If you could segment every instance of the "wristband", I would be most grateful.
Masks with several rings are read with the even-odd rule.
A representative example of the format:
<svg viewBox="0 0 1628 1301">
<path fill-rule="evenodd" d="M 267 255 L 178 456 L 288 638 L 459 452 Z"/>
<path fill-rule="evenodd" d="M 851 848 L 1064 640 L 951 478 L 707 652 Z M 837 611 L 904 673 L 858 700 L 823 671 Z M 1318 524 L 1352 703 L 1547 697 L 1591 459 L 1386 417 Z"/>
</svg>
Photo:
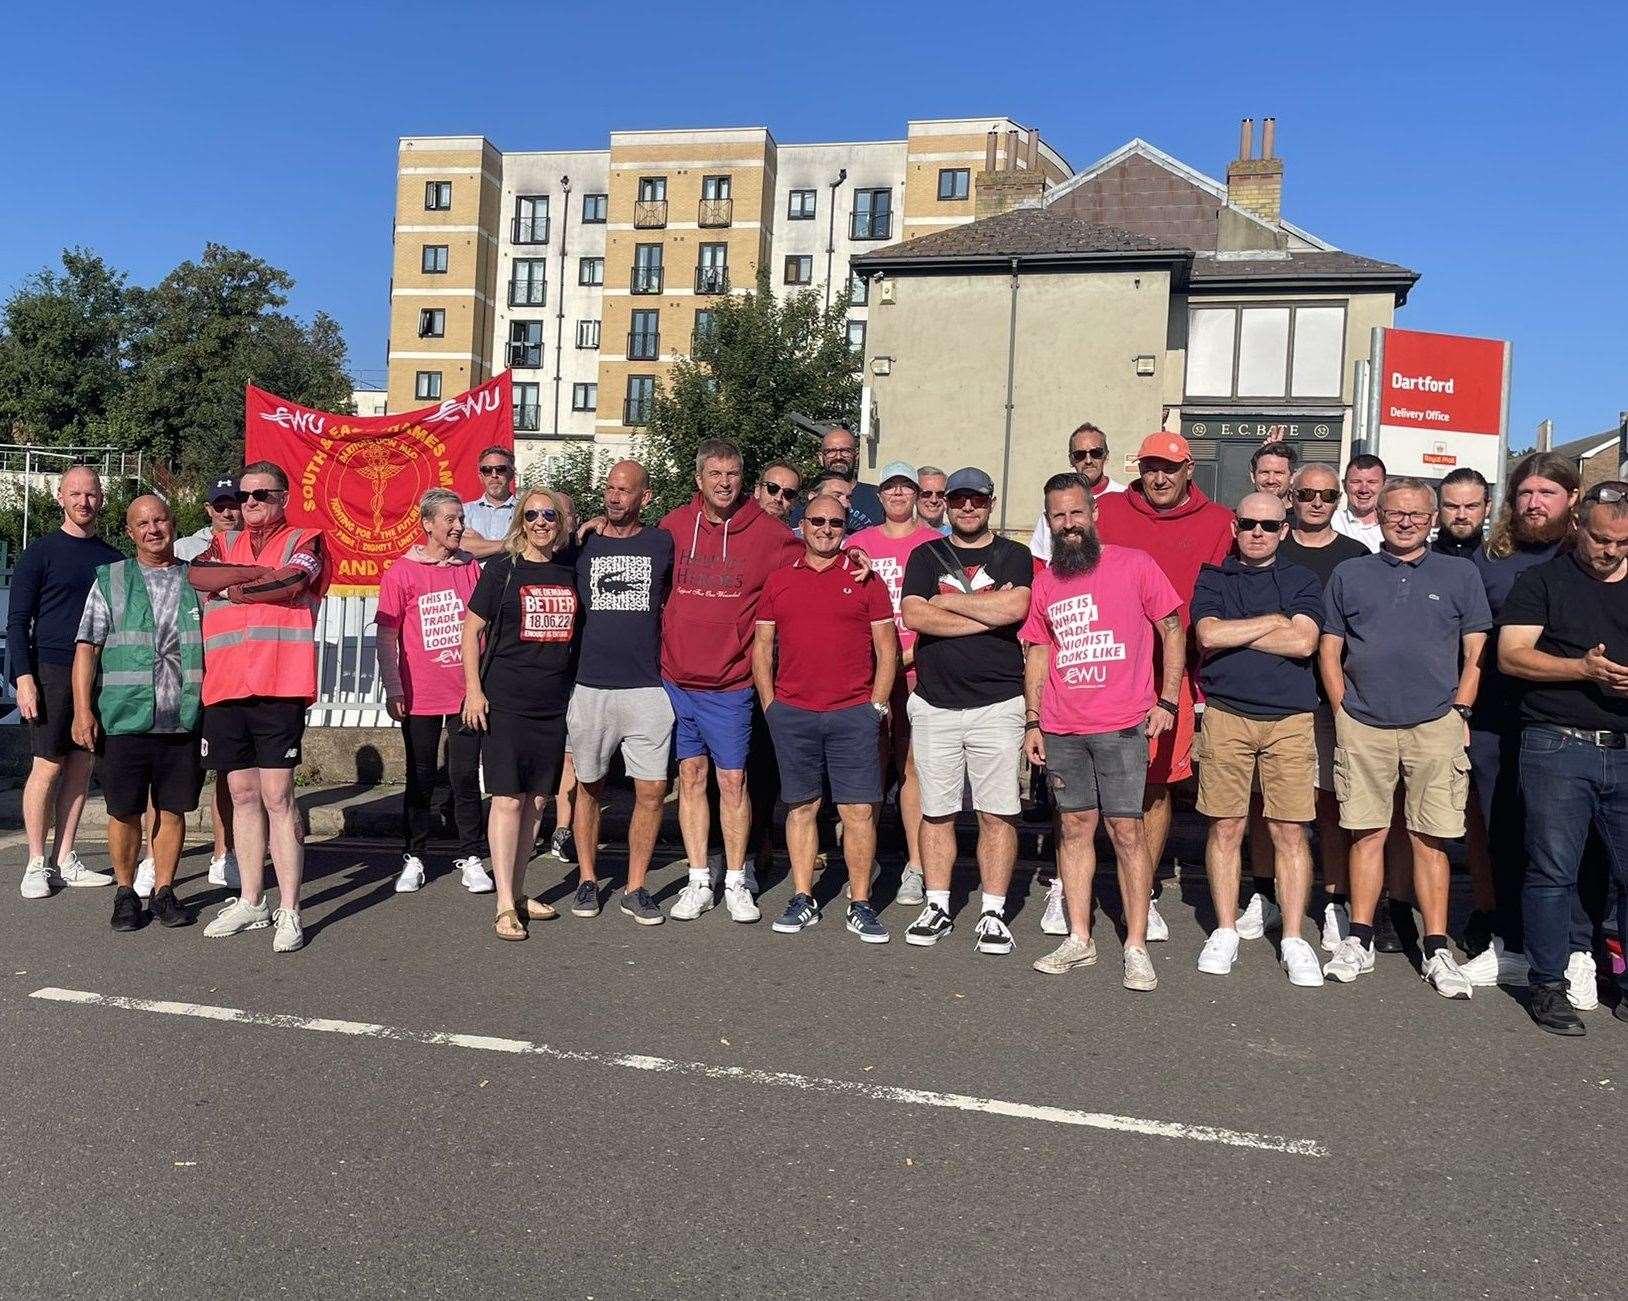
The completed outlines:
<svg viewBox="0 0 1628 1301">
<path fill-rule="evenodd" d="M 1164 698 L 1159 698 L 1156 702 L 1156 707 L 1164 708 L 1174 717 L 1179 714 L 1179 708 L 1177 704 Z"/>
<path fill-rule="evenodd" d="M 1024 730 L 1038 729 L 1040 727 L 1040 723 L 1038 719 L 1034 719 L 1030 720 L 1026 720 L 1024 726 Z"/>
</svg>

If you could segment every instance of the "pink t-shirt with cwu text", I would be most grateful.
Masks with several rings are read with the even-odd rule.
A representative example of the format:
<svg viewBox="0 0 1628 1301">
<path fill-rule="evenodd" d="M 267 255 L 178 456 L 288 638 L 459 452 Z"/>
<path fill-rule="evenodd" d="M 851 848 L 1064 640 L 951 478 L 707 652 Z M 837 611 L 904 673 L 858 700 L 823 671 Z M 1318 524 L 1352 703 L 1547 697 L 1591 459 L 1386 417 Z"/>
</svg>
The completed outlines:
<svg viewBox="0 0 1628 1301">
<path fill-rule="evenodd" d="M 892 607 L 902 653 L 913 647 L 917 634 L 905 628 L 899 613 L 906 562 L 910 554 L 920 545 L 938 540 L 941 536 L 935 529 L 921 527 L 901 538 L 889 538 L 881 525 L 859 531 L 847 538 L 847 545 L 861 548 L 870 559 L 873 573 L 885 582 Z"/>
<path fill-rule="evenodd" d="M 446 715 L 460 712 L 465 694 L 461 645 L 462 625 L 467 604 L 481 573 L 479 563 L 471 559 L 464 563 L 436 564 L 417 561 L 408 554 L 391 565 L 381 579 L 377 618 L 380 628 L 394 628 L 398 633 L 401 651 L 400 674 L 409 712 L 415 715 Z"/>
</svg>

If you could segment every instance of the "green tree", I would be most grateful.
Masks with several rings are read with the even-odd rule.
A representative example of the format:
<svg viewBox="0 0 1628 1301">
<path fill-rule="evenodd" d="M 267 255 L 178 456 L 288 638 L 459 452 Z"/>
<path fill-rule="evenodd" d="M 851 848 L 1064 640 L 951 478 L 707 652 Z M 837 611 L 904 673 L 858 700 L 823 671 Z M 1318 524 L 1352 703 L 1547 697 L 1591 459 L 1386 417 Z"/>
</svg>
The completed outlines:
<svg viewBox="0 0 1628 1301">
<path fill-rule="evenodd" d="M 601 513 L 605 480 L 615 459 L 607 455 L 599 454 L 591 443 L 582 443 L 532 461 L 520 477 L 523 488 L 547 487 L 559 490 L 569 495 L 581 521 Z"/>
<path fill-rule="evenodd" d="M 751 293 L 714 300 L 711 329 L 695 339 L 692 354 L 679 360 L 654 400 L 650 421 L 638 443 L 638 455 L 649 466 L 657 495 L 653 510 L 666 511 L 690 499 L 694 491 L 693 460 L 697 444 L 709 437 L 724 437 L 741 447 L 748 483 L 770 460 L 788 459 L 808 473 L 815 448 L 801 437 L 789 418 L 792 411 L 816 420 L 856 420 L 861 383 L 846 336 L 846 297 L 822 308 L 820 294 L 808 289 L 776 299 L 764 270 Z"/>
</svg>

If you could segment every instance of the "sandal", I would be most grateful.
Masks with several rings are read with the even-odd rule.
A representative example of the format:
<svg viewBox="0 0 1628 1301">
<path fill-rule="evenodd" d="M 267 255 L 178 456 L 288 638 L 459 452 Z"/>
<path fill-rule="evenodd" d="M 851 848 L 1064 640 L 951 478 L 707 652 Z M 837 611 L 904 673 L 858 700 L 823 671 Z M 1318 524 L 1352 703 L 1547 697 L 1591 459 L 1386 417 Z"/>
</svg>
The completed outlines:
<svg viewBox="0 0 1628 1301">
<path fill-rule="evenodd" d="M 495 932 L 498 938 L 507 941 L 523 941 L 528 938 L 528 934 L 515 909 L 511 908 L 497 913 L 495 921 Z"/>
<path fill-rule="evenodd" d="M 544 920 L 557 918 L 559 914 L 555 908 L 549 904 L 540 900 L 528 897 L 523 901 L 528 919 Z M 517 908 L 521 905 L 517 901 Z"/>
</svg>

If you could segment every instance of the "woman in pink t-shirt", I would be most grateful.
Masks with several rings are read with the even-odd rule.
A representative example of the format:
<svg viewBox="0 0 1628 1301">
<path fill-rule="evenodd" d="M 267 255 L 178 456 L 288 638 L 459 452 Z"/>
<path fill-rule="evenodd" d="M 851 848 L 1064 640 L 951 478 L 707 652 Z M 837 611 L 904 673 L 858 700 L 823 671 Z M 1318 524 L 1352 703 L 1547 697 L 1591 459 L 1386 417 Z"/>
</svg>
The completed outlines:
<svg viewBox="0 0 1628 1301">
<path fill-rule="evenodd" d="M 464 887 L 472 893 L 491 892 L 494 887 L 483 861 L 484 828 L 479 781 L 480 737 L 464 728 L 460 717 L 464 695 L 462 625 L 465 608 L 480 576 L 479 562 L 458 547 L 465 529 L 462 503 L 456 492 L 433 488 L 420 499 L 420 514 L 425 538 L 387 568 L 381 580 L 377 616 L 377 653 L 390 716 L 402 724 L 407 773 L 403 865 L 394 885 L 397 892 L 417 891 L 426 883 L 425 852 L 443 727 L 448 732 L 448 768 L 458 845 L 457 867 Z"/>
<path fill-rule="evenodd" d="M 899 809 L 907 844 L 908 859 L 896 898 L 900 904 L 913 905 L 924 902 L 924 883 L 918 856 L 920 821 L 919 789 L 910 753 L 910 726 L 905 703 L 915 683 L 913 660 L 916 633 L 904 627 L 899 612 L 904 574 L 909 555 L 920 545 L 939 540 L 938 530 L 916 523 L 915 510 L 919 489 L 916 470 L 906 462 L 896 461 L 884 466 L 879 491 L 885 521 L 850 536 L 848 545 L 863 550 L 869 558 L 873 573 L 886 582 L 900 643 L 902 671 L 895 678 L 893 697 L 882 735 L 899 784 Z"/>
</svg>

